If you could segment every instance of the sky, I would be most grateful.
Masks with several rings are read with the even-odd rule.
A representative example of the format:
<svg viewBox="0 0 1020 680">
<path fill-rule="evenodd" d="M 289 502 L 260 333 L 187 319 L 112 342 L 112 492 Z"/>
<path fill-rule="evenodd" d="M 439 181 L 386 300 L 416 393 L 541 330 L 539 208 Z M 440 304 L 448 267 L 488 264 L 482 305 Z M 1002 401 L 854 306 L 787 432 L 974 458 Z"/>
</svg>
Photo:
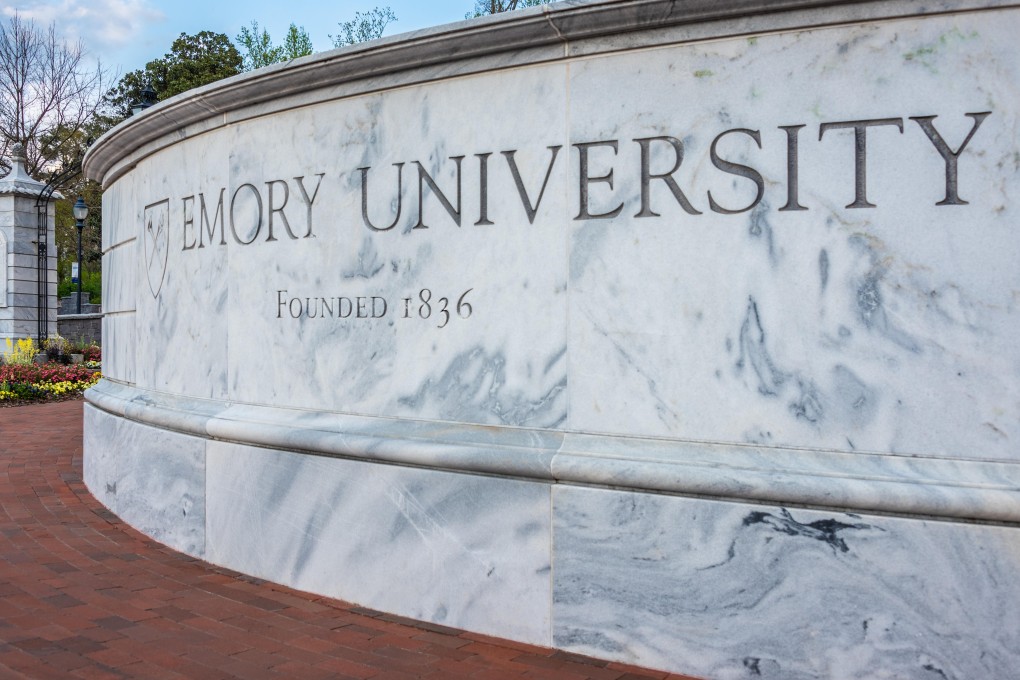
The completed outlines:
<svg viewBox="0 0 1020 680">
<path fill-rule="evenodd" d="M 338 33 L 337 23 L 355 18 L 355 12 L 365 12 L 377 6 L 389 6 L 397 16 L 397 21 L 389 25 L 384 35 L 388 36 L 431 26 L 462 20 L 473 7 L 472 0 L 127 0 L 0 0 L 0 15 L 7 17 L 16 12 L 43 25 L 55 22 L 59 33 L 69 39 L 82 39 L 91 56 L 100 58 L 104 66 L 119 74 L 144 67 L 145 63 L 167 53 L 173 40 L 182 32 L 193 34 L 203 30 L 223 33 L 234 40 L 242 27 L 256 21 L 269 32 L 275 44 L 280 44 L 291 22 L 304 27 L 310 36 L 316 51 L 333 48 L 329 35 Z"/>
</svg>

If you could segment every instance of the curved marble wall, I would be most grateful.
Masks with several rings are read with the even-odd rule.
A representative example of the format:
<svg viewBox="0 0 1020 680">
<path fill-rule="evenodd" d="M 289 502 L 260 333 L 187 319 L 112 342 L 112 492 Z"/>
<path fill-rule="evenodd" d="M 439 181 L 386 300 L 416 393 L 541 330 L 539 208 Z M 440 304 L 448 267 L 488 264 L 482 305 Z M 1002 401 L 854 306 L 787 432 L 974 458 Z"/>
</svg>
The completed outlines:
<svg viewBox="0 0 1020 680">
<path fill-rule="evenodd" d="M 104 184 L 104 382 L 87 394 L 85 478 L 95 495 L 134 526 L 183 551 L 261 577 L 429 621 L 707 677 L 1005 677 L 1018 661 L 1020 594 L 1008 575 L 1018 567 L 1020 392 L 1020 239 L 1017 235 L 1020 8 L 1007 1 L 745 3 L 571 2 L 408 34 L 263 69 L 168 100 L 111 131 L 88 152 L 86 172 Z"/>
</svg>

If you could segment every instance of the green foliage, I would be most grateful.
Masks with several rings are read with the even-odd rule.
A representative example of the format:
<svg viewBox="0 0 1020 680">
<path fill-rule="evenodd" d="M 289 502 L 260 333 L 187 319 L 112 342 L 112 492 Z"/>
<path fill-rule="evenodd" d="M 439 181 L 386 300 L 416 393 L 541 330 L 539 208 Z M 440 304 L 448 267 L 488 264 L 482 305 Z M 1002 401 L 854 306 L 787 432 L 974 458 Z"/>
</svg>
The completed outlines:
<svg viewBox="0 0 1020 680">
<path fill-rule="evenodd" d="M 125 74 L 107 96 L 114 115 L 122 119 L 130 115 L 132 104 L 141 98 L 141 92 L 146 83 L 150 83 L 157 94 L 157 100 L 163 100 L 185 91 L 242 73 L 245 59 L 225 34 L 203 31 L 193 35 L 182 33 L 173 43 L 170 50 L 163 58 L 150 61 L 145 67 Z"/>
<path fill-rule="evenodd" d="M 109 90 L 106 97 L 109 108 L 114 119 L 119 122 L 127 118 L 131 115 L 132 104 L 140 100 L 142 91 L 147 83 L 151 85 L 156 92 L 158 98 L 166 83 L 166 72 L 165 65 L 162 60 L 155 60 L 148 63 L 145 68 L 132 71 L 124 74 L 115 86 Z"/>
<path fill-rule="evenodd" d="M 167 63 L 166 88 L 158 94 L 160 99 L 165 99 L 188 90 L 220 80 L 241 73 L 243 66 L 243 61 L 239 52 L 225 34 L 203 31 L 192 36 L 183 33 L 172 44 L 170 53 L 164 58 Z"/>
<path fill-rule="evenodd" d="M 287 61 L 313 53 L 312 43 L 309 36 L 303 27 L 299 27 L 291 23 L 282 46 L 274 46 L 268 32 L 264 29 L 259 29 L 258 21 L 252 21 L 251 28 L 243 27 L 236 39 L 242 53 L 245 70 L 251 70 L 277 63 Z"/>
<path fill-rule="evenodd" d="M 285 60 L 290 60 L 309 55 L 314 51 L 310 37 L 303 27 L 298 27 L 292 23 L 284 40 L 283 51 Z"/>
<path fill-rule="evenodd" d="M 475 0 L 475 6 L 473 12 L 466 13 L 465 18 L 471 18 L 511 11 L 519 9 L 547 4 L 553 0 Z"/>
<path fill-rule="evenodd" d="M 64 197 L 55 203 L 55 239 L 58 261 L 57 267 L 58 277 L 71 277 L 71 263 L 77 259 L 78 233 L 72 211 L 72 206 L 80 195 L 90 209 L 82 233 L 83 267 L 86 274 L 84 281 L 88 282 L 88 274 L 93 271 L 97 277 L 101 267 L 102 249 L 102 191 L 100 185 L 79 175 L 70 185 L 61 188 Z"/>
<path fill-rule="evenodd" d="M 335 47 L 343 47 L 380 38 L 388 24 L 398 19 L 391 8 L 387 7 L 381 8 L 377 7 L 365 12 L 355 12 L 354 19 L 349 21 L 339 23 L 340 31 L 337 35 L 329 35 Z"/>
<path fill-rule="evenodd" d="M 90 271 L 86 269 L 82 277 L 82 292 L 90 294 L 89 304 L 101 304 L 102 285 L 101 284 L 101 272 L 97 270 Z M 58 298 L 66 297 L 78 291 L 78 284 L 72 281 L 69 273 L 66 277 L 62 277 L 59 281 L 57 291 Z M 68 262 L 68 272 L 71 270 Z"/>
<path fill-rule="evenodd" d="M 281 61 L 281 48 L 273 46 L 271 38 L 265 28 L 260 31 L 258 21 L 252 21 L 251 28 L 243 27 L 235 39 L 242 54 L 245 71 L 261 68 Z"/>
<path fill-rule="evenodd" d="M 124 74 L 116 86 L 109 91 L 107 100 L 119 123 L 132 115 L 132 106 L 142 100 L 142 92 L 148 84 L 156 94 L 156 101 L 167 97 L 161 96 L 167 89 L 167 65 L 164 59 L 156 59 L 147 63 L 145 67 Z"/>
<path fill-rule="evenodd" d="M 64 264 L 65 275 L 70 276 L 70 263 L 77 258 L 77 230 L 71 207 L 80 195 L 90 209 L 82 234 L 83 254 L 86 269 L 100 269 L 101 262 L 102 191 L 100 185 L 87 179 L 80 173 L 66 178 L 57 188 L 64 198 L 56 200 L 55 213 L 55 240 L 58 256 L 58 269 Z M 80 127 L 61 126 L 40 138 L 40 154 L 54 170 L 51 177 L 69 168 L 78 167 L 89 145 L 116 123 L 116 118 L 99 113 Z M 45 182 L 51 178 L 44 175 L 39 178 Z"/>
<path fill-rule="evenodd" d="M 0 400 L 31 401 L 37 401 L 46 399 L 47 392 L 29 383 L 15 382 L 0 382 Z"/>
</svg>

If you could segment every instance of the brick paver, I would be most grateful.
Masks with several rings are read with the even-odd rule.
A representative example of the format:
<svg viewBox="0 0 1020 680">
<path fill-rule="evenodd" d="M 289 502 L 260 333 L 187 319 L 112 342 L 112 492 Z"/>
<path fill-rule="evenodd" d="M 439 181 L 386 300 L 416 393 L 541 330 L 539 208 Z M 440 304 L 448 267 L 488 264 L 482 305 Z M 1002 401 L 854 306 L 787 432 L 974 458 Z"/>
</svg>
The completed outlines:
<svg viewBox="0 0 1020 680">
<path fill-rule="evenodd" d="M 303 593 L 211 565 L 164 547 L 125 525 L 90 495 L 81 478 L 82 401 L 0 409 L 0 678 L 245 678 L 357 679 L 444 678 L 603 680 L 678 679 L 685 677 L 632 667 L 410 620 Z"/>
</svg>

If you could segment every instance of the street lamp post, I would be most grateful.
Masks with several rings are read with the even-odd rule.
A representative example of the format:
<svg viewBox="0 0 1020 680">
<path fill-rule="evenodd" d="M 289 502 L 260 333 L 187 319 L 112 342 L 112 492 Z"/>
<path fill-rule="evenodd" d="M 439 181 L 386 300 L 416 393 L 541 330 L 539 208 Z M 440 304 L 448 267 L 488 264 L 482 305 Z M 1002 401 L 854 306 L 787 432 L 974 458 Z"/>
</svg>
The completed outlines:
<svg viewBox="0 0 1020 680">
<path fill-rule="evenodd" d="M 82 278 L 83 271 L 82 262 L 82 235 L 85 220 L 88 214 L 88 209 L 82 197 L 79 196 L 72 209 L 73 214 L 76 221 L 76 226 L 78 233 L 78 258 L 77 265 L 78 269 L 77 276 L 78 283 L 77 310 L 77 314 L 81 314 Z"/>
</svg>

